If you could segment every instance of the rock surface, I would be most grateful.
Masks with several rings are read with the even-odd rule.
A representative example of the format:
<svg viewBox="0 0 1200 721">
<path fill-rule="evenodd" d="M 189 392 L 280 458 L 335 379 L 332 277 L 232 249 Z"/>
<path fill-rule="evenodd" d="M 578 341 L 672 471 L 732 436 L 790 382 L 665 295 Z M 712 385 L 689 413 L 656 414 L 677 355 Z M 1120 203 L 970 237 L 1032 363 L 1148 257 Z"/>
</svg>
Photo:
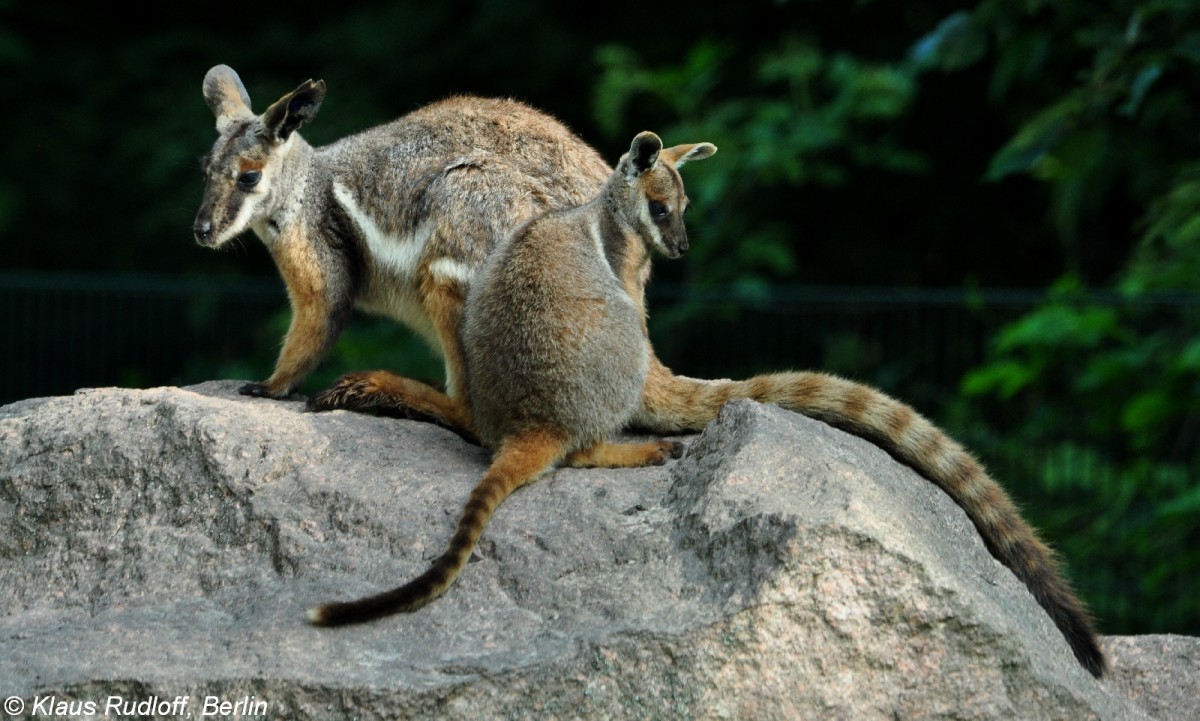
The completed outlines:
<svg viewBox="0 0 1200 721">
<path fill-rule="evenodd" d="M 1200 719 L 1200 639 L 1174 635 L 1108 637 L 1103 644 L 1113 666 L 1112 683 L 1154 718 L 1187 721 Z"/>
<path fill-rule="evenodd" d="M 0 409 L 0 600 L 0 690 L 9 716 L 101 717 L 113 698 L 168 717 L 184 708 L 194 719 L 226 702 L 225 716 L 284 718 L 789 719 L 1136 719 L 1177 719 L 1185 697 L 1197 698 L 1197 640 L 1108 639 L 1117 669 L 1112 680 L 1097 682 L 1078 666 L 1061 635 L 1017 580 L 988 554 L 966 516 L 938 490 L 869 444 L 801 416 L 743 401 L 731 403 L 680 460 L 665 467 L 624 471 L 560 469 L 514 495 L 498 512 L 467 570 L 445 597 L 417 613 L 346 629 L 316 629 L 303 622 L 306 606 L 395 586 L 425 568 L 448 538 L 461 505 L 486 466 L 489 454 L 432 425 L 344 413 L 304 414 L 301 403 L 241 398 L 230 381 L 185 388 L 87 390 L 70 397 L 23 401 Z M 1165 681 L 1163 656 L 1177 673 Z"/>
</svg>

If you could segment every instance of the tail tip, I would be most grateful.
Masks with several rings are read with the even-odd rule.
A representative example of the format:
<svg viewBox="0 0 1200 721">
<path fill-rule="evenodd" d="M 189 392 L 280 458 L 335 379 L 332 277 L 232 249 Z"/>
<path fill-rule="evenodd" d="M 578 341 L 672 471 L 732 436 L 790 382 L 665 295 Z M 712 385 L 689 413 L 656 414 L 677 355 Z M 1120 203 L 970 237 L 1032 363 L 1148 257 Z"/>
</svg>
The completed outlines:
<svg viewBox="0 0 1200 721">
<path fill-rule="evenodd" d="M 1100 679 L 1107 675 L 1110 670 L 1107 659 L 1098 646 L 1089 649 L 1089 653 L 1079 659 L 1086 670 L 1095 678 Z"/>
<path fill-rule="evenodd" d="M 310 624 L 320 626 L 328 625 L 330 620 L 327 606 L 316 606 L 306 610 L 306 618 Z"/>
<path fill-rule="evenodd" d="M 1079 626 L 1069 630 L 1074 632 L 1070 633 L 1065 629 L 1064 634 L 1078 663 L 1095 678 L 1102 679 L 1110 670 L 1109 664 L 1098 636 L 1091 625 L 1089 617 L 1084 616 Z"/>
</svg>

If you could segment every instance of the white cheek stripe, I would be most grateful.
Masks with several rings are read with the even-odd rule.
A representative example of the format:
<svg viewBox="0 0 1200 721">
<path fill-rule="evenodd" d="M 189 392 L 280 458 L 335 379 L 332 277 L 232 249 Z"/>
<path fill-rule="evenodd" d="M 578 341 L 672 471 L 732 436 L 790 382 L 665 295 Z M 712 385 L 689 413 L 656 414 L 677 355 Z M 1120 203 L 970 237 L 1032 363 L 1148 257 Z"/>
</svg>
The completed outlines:
<svg viewBox="0 0 1200 721">
<path fill-rule="evenodd" d="M 342 184 L 335 182 L 333 186 L 333 193 L 336 199 L 360 230 L 368 247 L 369 256 L 392 272 L 408 277 L 415 275 L 418 263 L 426 245 L 433 232 L 433 223 L 429 221 L 421 222 L 413 233 L 407 237 L 390 235 L 384 232 L 363 210 L 356 202 L 351 192 Z"/>
<path fill-rule="evenodd" d="M 637 216 L 641 227 L 641 232 L 645 234 L 643 238 L 647 236 L 651 244 L 656 248 L 665 256 L 669 256 L 669 251 L 665 245 L 660 232 L 657 226 L 653 221 L 650 216 L 647 200 L 643 194 L 639 193 L 637 206 L 638 206 Z"/>
<path fill-rule="evenodd" d="M 216 242 L 217 245 L 224 243 L 243 232 L 250 224 L 254 216 L 257 206 L 261 204 L 267 196 L 269 189 L 269 183 L 265 179 L 261 183 L 265 185 L 261 193 L 246 194 L 233 220 L 220 235 Z"/>
</svg>

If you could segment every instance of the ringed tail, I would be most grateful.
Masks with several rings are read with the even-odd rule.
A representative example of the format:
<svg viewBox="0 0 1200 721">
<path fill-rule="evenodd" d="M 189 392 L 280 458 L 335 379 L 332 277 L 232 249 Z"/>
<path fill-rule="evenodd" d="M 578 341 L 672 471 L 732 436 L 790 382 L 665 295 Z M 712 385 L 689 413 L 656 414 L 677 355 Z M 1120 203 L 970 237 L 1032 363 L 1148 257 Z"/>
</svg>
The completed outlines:
<svg viewBox="0 0 1200 721">
<path fill-rule="evenodd" d="M 447 548 L 424 573 L 400 587 L 374 595 L 347 602 L 334 602 L 308 609 L 307 619 L 316 626 L 335 626 L 364 622 L 396 613 L 415 611 L 436 599 L 449 588 L 463 569 L 490 519 L 498 507 L 513 491 L 531 481 L 563 457 L 566 444 L 549 433 L 529 432 L 506 440 L 496 454 L 490 467 L 470 495 Z"/>
<path fill-rule="evenodd" d="M 637 424 L 661 432 L 698 431 L 711 421 L 727 401 L 736 398 L 748 398 L 798 412 L 872 442 L 940 487 L 967 513 L 993 555 L 1016 574 L 1062 632 L 1079 663 L 1097 679 L 1105 673 L 1107 665 L 1088 611 L 1061 573 L 1057 557 L 1022 518 L 1010 498 L 967 450 L 907 405 L 867 386 L 824 373 L 793 372 L 762 375 L 743 381 L 705 381 L 676 376 L 660 364 L 654 364 Z"/>
</svg>

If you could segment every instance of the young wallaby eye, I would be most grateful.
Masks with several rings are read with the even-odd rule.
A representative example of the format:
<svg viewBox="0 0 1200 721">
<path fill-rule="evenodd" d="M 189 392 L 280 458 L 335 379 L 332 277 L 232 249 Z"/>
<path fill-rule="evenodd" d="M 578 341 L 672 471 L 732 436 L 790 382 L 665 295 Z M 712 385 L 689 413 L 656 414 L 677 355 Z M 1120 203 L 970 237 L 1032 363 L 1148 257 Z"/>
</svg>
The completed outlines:
<svg viewBox="0 0 1200 721">
<path fill-rule="evenodd" d="M 248 170 L 239 175 L 236 182 L 237 186 L 240 190 L 247 191 L 252 189 L 258 184 L 261 179 L 261 172 L 257 170 Z"/>
<path fill-rule="evenodd" d="M 655 220 L 661 220 L 666 218 L 669 214 L 669 210 L 665 204 L 659 201 L 650 200 L 648 206 L 651 217 Z"/>
</svg>

